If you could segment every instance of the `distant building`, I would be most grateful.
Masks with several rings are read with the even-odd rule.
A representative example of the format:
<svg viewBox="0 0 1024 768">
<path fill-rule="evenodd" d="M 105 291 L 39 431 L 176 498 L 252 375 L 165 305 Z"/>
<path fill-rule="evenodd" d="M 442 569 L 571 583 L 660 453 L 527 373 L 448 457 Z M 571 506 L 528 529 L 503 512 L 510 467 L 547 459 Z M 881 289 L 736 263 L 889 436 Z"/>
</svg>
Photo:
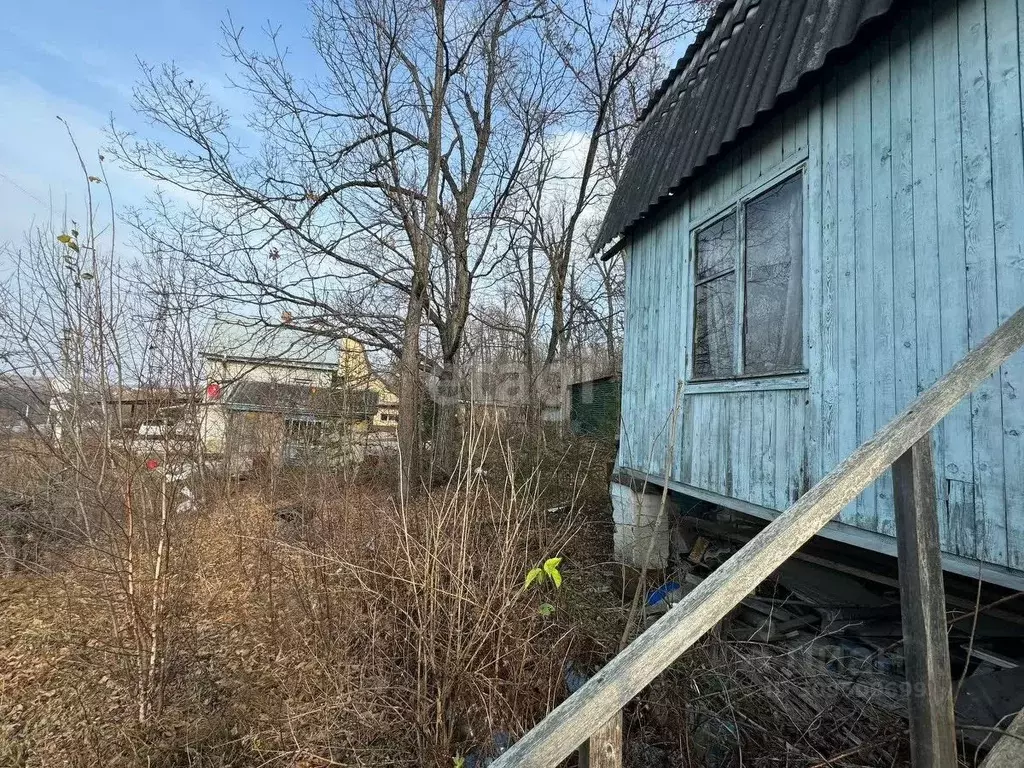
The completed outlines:
<svg viewBox="0 0 1024 768">
<path fill-rule="evenodd" d="M 159 387 L 109 387 L 105 390 L 88 386 L 73 388 L 62 378 L 56 377 L 46 384 L 46 420 L 32 429 L 52 435 L 59 442 L 71 436 L 100 436 L 119 444 L 141 448 L 145 444 L 166 448 L 165 439 L 173 437 L 178 451 L 190 450 L 195 441 L 194 424 L 185 417 L 195 402 L 195 393 Z"/>
<path fill-rule="evenodd" d="M 23 378 L 15 376 L 0 376 L 0 433 L 20 433 L 44 431 L 48 428 L 49 402 L 51 395 L 49 383 L 45 379 L 33 378 Z"/>
<path fill-rule="evenodd" d="M 363 345 L 354 339 L 346 338 L 341 340 L 339 371 L 343 381 L 350 387 L 365 389 L 376 395 L 377 408 L 370 423 L 372 431 L 397 431 L 398 421 L 399 399 L 389 387 L 372 369 Z"/>
<path fill-rule="evenodd" d="M 220 321 L 214 326 L 209 344 L 202 354 L 206 384 L 200 422 L 201 441 L 205 454 L 224 457 L 228 462 L 258 460 L 271 464 L 346 463 L 360 454 L 358 436 L 377 430 L 394 430 L 397 425 L 397 399 L 372 372 L 362 346 L 354 340 L 319 337 L 287 325 L 271 326 L 240 318 Z"/>
</svg>

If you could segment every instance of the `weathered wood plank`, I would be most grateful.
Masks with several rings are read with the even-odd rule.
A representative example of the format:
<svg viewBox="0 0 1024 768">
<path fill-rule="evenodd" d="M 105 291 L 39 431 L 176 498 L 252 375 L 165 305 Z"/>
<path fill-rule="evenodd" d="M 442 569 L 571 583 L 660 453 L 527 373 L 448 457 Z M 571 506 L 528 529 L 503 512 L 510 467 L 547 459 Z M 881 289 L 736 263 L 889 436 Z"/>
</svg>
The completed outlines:
<svg viewBox="0 0 1024 768">
<path fill-rule="evenodd" d="M 693 484 L 693 473 L 692 469 L 695 453 L 694 447 L 696 436 L 693 411 L 695 397 L 688 394 L 684 391 L 682 402 L 681 446 L 679 478 L 681 482 Z"/>
<path fill-rule="evenodd" d="M 736 439 L 733 444 L 733 493 L 736 498 L 749 501 L 751 492 L 751 480 L 749 472 L 750 438 L 750 419 L 751 395 L 747 391 L 730 395 L 736 399 L 736 405 L 734 418 L 737 431 Z"/>
<path fill-rule="evenodd" d="M 630 365 L 633 370 L 633 410 L 634 418 L 629 423 L 634 454 L 638 462 L 646 461 L 646 421 L 643 417 L 645 388 L 643 382 L 646 375 L 646 351 L 647 347 L 645 310 L 646 288 L 649 266 L 646 256 L 647 252 L 645 237 L 635 237 L 633 247 L 630 254 L 631 280 L 631 293 L 629 304 L 633 323 L 630 333 L 635 339 L 633 354 Z"/>
<path fill-rule="evenodd" d="M 967 300 L 965 244 L 963 217 L 963 180 L 960 117 L 957 14 L 946 5 L 935 9 L 932 24 L 933 48 L 933 104 L 935 135 L 935 192 L 937 211 L 937 250 L 939 266 L 940 300 L 934 310 L 940 320 L 941 370 L 947 370 L 968 350 Z M 937 437 L 942 445 L 938 453 L 942 460 L 939 473 L 943 478 L 973 484 L 973 434 L 971 426 L 971 404 L 969 398 L 952 410 L 940 427 Z M 949 531 L 948 550 L 967 557 L 976 555 L 976 530 L 975 519 L 956 518 L 960 532 Z M 928 386 L 939 377 L 937 369 L 933 380 L 922 375 L 921 385 Z M 927 268 L 923 261 L 919 273 Z M 930 302 L 919 302 L 922 307 Z M 975 509 L 972 498 L 970 508 Z"/>
<path fill-rule="evenodd" d="M 839 397 L 839 365 L 840 331 L 837 319 L 840 277 L 838 231 L 839 215 L 838 202 L 839 162 L 836 80 L 830 78 L 822 87 L 821 166 L 821 256 L 820 345 L 817 370 L 821 385 L 820 426 L 821 437 L 818 457 L 812 456 L 813 477 L 815 481 L 833 468 L 840 460 L 837 426 L 840 418 Z"/>
<path fill-rule="evenodd" d="M 740 438 L 741 432 L 741 416 L 743 393 L 730 395 L 727 399 L 727 411 L 728 419 L 723 428 L 728 431 L 727 478 L 727 493 L 730 497 L 737 496 L 744 480 L 736 471 L 738 466 L 742 463 Z"/>
<path fill-rule="evenodd" d="M 696 382 L 690 384 L 687 391 L 693 394 L 721 394 L 757 391 L 770 391 L 807 389 L 810 385 L 810 380 L 807 374 L 778 375 L 768 378 L 735 379 L 718 381 Z"/>
<path fill-rule="evenodd" d="M 1015 716 L 1015 717 L 1006 730 L 1006 734 L 1002 736 L 982 763 L 980 768 L 1018 768 L 1024 764 L 1024 709 Z"/>
<path fill-rule="evenodd" d="M 942 307 L 940 301 L 928 301 L 927 297 L 941 296 L 936 177 L 936 121 L 934 54 L 932 30 L 932 10 L 929 4 L 916 4 L 912 7 L 909 45 L 912 168 L 911 197 L 913 224 L 914 309 L 916 317 L 915 349 L 917 379 L 912 393 L 908 387 L 897 386 L 897 408 L 903 408 L 912 397 L 939 378 L 942 371 Z M 939 509 L 944 505 L 945 427 L 941 424 L 935 434 L 934 443 Z M 946 514 L 940 514 L 939 534 L 943 549 L 947 549 L 950 538 Z"/>
<path fill-rule="evenodd" d="M 744 186 L 755 182 L 760 177 L 760 152 L 765 140 L 765 133 L 762 129 L 738 147 L 741 155 L 739 183 Z"/>
<path fill-rule="evenodd" d="M 992 160 L 990 136 L 985 13 L 984 1 L 958 4 L 960 85 L 964 195 L 964 231 L 966 240 L 968 332 L 971 345 L 994 329 L 998 322 L 992 187 Z M 995 438 L 1002 433 L 999 381 L 993 379 L 981 384 L 972 397 L 972 420 L 976 501 L 975 508 L 982 518 L 978 555 L 990 562 L 1006 565 L 1006 523 L 1002 441 Z"/>
<path fill-rule="evenodd" d="M 895 414 L 895 383 L 896 361 L 894 345 L 894 235 L 892 178 L 893 152 L 891 130 L 891 104 L 893 99 L 908 99 L 909 93 L 892 93 L 890 76 L 891 68 L 889 38 L 883 35 L 872 45 L 870 127 L 871 135 L 871 239 L 872 283 L 870 287 L 873 336 L 870 340 L 874 368 L 872 380 L 866 384 L 873 390 L 874 412 L 869 420 L 866 416 L 863 425 L 869 435 L 876 427 L 888 422 Z M 873 516 L 874 530 L 891 535 L 894 531 L 891 486 L 884 477 L 876 484 Z M 902 260 L 910 261 L 912 247 L 901 254 Z M 900 289 L 904 294 L 908 285 L 900 285 Z M 912 372 L 916 377 L 916 361 Z"/>
<path fill-rule="evenodd" d="M 660 423 L 655 447 L 656 465 L 660 475 L 670 470 L 664 463 L 669 458 L 668 441 L 672 406 L 671 393 L 675 391 L 671 383 L 672 371 L 669 361 L 670 346 L 659 342 L 667 337 L 670 332 L 668 316 L 672 301 L 667 292 L 667 288 L 672 285 L 671 273 L 678 260 L 672 250 L 672 227 L 663 225 L 656 229 L 653 247 L 655 264 L 657 272 L 653 288 L 654 353 L 652 357 L 654 368 L 650 380 L 655 397 L 654 414 Z"/>
<path fill-rule="evenodd" d="M 988 1 L 987 6 L 988 66 L 995 236 L 996 273 L 998 316 L 1000 321 L 1024 301 L 1024 216 L 1021 211 L 1024 194 L 1024 159 L 1021 67 L 1024 62 L 1024 49 L 1020 46 L 1024 23 L 1017 3 Z M 1024 359 L 1011 358 L 1001 369 L 998 385 L 1001 396 L 1002 453 L 1005 469 L 1004 480 L 1007 550 L 1007 566 L 1024 569 L 1024 418 Z"/>
<path fill-rule="evenodd" d="M 797 126 L 806 126 L 806 108 L 803 101 L 792 106 L 779 115 L 783 124 L 781 138 L 781 159 L 791 156 L 796 148 L 796 138 Z"/>
<path fill-rule="evenodd" d="M 717 436 L 714 426 L 714 411 L 716 399 L 712 397 L 703 396 L 699 398 L 701 422 L 701 440 L 698 446 L 701 453 L 701 465 L 699 474 L 701 487 L 712 489 L 716 470 L 715 461 L 717 453 Z"/>
<path fill-rule="evenodd" d="M 940 502 L 944 499 L 944 515 L 940 514 L 940 520 L 945 517 L 946 526 L 950 537 L 950 545 L 955 552 L 958 548 L 973 552 L 975 536 L 975 502 L 976 494 L 972 484 L 960 480 L 946 479 L 945 484 L 945 493 L 939 496 Z"/>
<path fill-rule="evenodd" d="M 641 246 L 636 237 L 632 237 L 623 254 L 625 275 L 626 311 L 624 328 L 622 403 L 620 417 L 620 440 L 619 463 L 626 466 L 636 466 L 641 465 L 639 425 L 639 399 L 640 383 L 639 368 L 642 338 L 638 304 L 642 269 L 639 257 Z"/>
<path fill-rule="evenodd" d="M 673 321 L 674 327 L 668 338 L 674 338 L 681 328 L 684 337 L 681 343 L 675 345 L 675 354 L 672 360 L 673 365 L 672 380 L 673 400 L 676 384 L 680 381 L 685 381 L 688 350 L 685 334 L 688 327 L 687 317 L 690 310 L 690 297 L 687 287 L 690 211 L 690 205 L 683 205 L 676 222 L 674 237 L 674 251 L 672 255 L 675 265 L 671 289 L 672 293 L 668 300 L 677 309 Z M 676 430 L 677 442 L 674 453 L 673 477 L 679 479 L 682 474 L 682 447 L 679 441 L 683 439 L 683 416 L 680 403 L 680 412 L 676 414 L 677 420 Z"/>
<path fill-rule="evenodd" d="M 892 253 L 892 272 L 894 375 L 894 389 L 893 412 L 906 406 L 917 394 L 917 297 L 919 290 L 916 284 L 916 257 L 920 252 L 916 247 L 917 222 L 914 193 L 913 88 L 912 79 L 910 29 L 907 20 L 903 19 L 895 24 L 891 34 L 890 88 L 891 92 L 891 119 Z M 933 152 L 932 147 L 926 144 L 920 148 L 923 155 Z M 929 295 L 937 295 L 937 284 Z M 930 60 L 926 67 L 930 73 Z"/>
<path fill-rule="evenodd" d="M 647 379 L 648 399 L 648 416 L 650 420 L 650 435 L 653 463 L 658 475 L 664 475 L 664 462 L 666 455 L 665 441 L 668 429 L 667 413 L 664 407 L 665 394 L 663 390 L 662 357 L 665 345 L 658 343 L 662 336 L 661 316 L 663 309 L 661 305 L 661 290 L 664 284 L 666 260 L 664 249 L 666 229 L 663 225 L 655 229 L 650 236 L 650 257 L 653 275 L 649 290 L 649 305 L 650 331 L 649 374 Z"/>
<path fill-rule="evenodd" d="M 580 748 L 579 768 L 622 768 L 622 751 L 623 729 L 622 714 L 620 710 L 590 737 L 589 741 Z"/>
<path fill-rule="evenodd" d="M 875 252 L 873 248 L 874 208 L 872 178 L 873 160 L 871 140 L 872 124 L 872 105 L 871 50 L 857 57 L 851 67 L 852 84 L 846 98 L 852 102 L 854 123 L 852 140 L 853 164 L 853 246 L 854 273 L 852 294 L 855 299 L 855 351 L 856 359 L 853 375 L 855 383 L 855 445 L 864 442 L 875 430 L 876 365 L 875 325 L 878 308 L 874 295 Z M 868 530 L 877 530 L 876 498 L 874 493 L 866 493 L 857 498 L 855 524 Z"/>
<path fill-rule="evenodd" d="M 689 399 L 692 411 L 693 425 L 693 447 L 691 469 L 691 483 L 699 487 L 706 487 L 708 476 L 708 466 L 707 453 L 710 442 L 708 431 L 708 422 L 705 404 L 706 396 L 694 396 Z"/>
<path fill-rule="evenodd" d="M 749 478 L 751 502 L 764 506 L 761 458 L 763 454 L 763 442 L 764 392 L 751 393 L 750 402 L 749 428 L 750 434 L 749 451 L 746 464 L 746 473 Z"/>
<path fill-rule="evenodd" d="M 635 388 L 632 364 L 634 357 L 632 348 L 636 340 L 636 335 L 633 331 L 632 308 L 631 294 L 632 290 L 632 262 L 631 253 L 633 249 L 631 244 L 627 244 L 621 255 L 623 262 L 625 303 L 624 312 L 624 335 L 622 349 L 623 360 L 622 367 L 622 386 L 620 400 L 619 448 L 616 460 L 620 466 L 634 466 L 631 436 L 631 424 L 634 412 L 633 395 Z"/>
<path fill-rule="evenodd" d="M 843 456 L 849 455 L 859 444 L 857 430 L 857 402 L 858 352 L 857 299 L 855 290 L 857 255 L 855 224 L 856 199 L 854 156 L 854 126 L 858 115 L 854 110 L 849 73 L 843 71 L 837 84 L 837 141 L 838 163 L 837 198 L 837 259 L 836 294 L 838 338 L 838 391 L 835 423 L 836 435 L 836 463 Z M 841 519 L 846 523 L 857 525 L 857 506 L 852 504 L 850 509 L 843 511 Z"/>
<path fill-rule="evenodd" d="M 776 435 L 776 414 L 774 404 L 774 393 L 761 393 L 762 422 L 762 436 L 761 455 L 754 458 L 761 463 L 760 482 L 760 492 L 762 496 L 762 505 L 773 509 L 775 502 L 774 492 L 775 487 Z"/>
<path fill-rule="evenodd" d="M 723 440 L 719 430 L 719 416 L 722 406 L 722 398 L 714 397 L 702 397 L 707 419 L 705 430 L 706 440 L 704 448 L 705 452 L 705 463 L 707 473 L 703 487 L 722 494 L 722 480 L 724 476 L 724 471 L 721 465 L 721 451 Z"/>
<path fill-rule="evenodd" d="M 907 673 L 912 763 L 923 768 L 956 768 L 957 760 L 943 580 L 940 557 L 931 436 L 926 435 L 896 461 L 893 467 L 893 488 L 896 512 L 898 559 L 905 660 Z"/>
<path fill-rule="evenodd" d="M 789 393 L 793 406 L 791 413 L 793 424 L 791 431 L 794 447 L 791 461 L 795 469 L 795 473 L 792 480 L 789 503 L 795 502 L 803 492 L 810 488 L 816 478 L 812 479 L 811 472 L 811 456 L 807 438 L 809 430 L 808 421 L 810 415 L 808 394 L 795 391 Z"/>
<path fill-rule="evenodd" d="M 785 392 L 777 392 L 772 394 L 774 409 L 775 438 L 774 465 L 774 497 L 771 505 L 773 509 L 784 510 L 790 505 L 789 490 L 793 469 L 795 454 L 790 428 L 793 405 L 789 394 Z"/>
<path fill-rule="evenodd" d="M 641 389 L 638 394 L 640 419 L 639 446 L 648 464 L 656 452 L 653 443 L 653 434 L 652 423 L 654 419 L 651 388 L 649 384 L 651 375 L 651 355 L 654 336 L 654 329 L 651 323 L 651 305 L 654 282 L 654 264 L 652 258 L 654 254 L 649 231 L 641 237 L 642 251 L 637 257 L 643 275 L 639 281 L 641 306 L 639 311 L 642 322 L 640 356 L 639 366 L 641 371 L 640 382 Z"/>
<path fill-rule="evenodd" d="M 529 765 L 538 768 L 552 766 L 572 752 L 722 618 L 896 460 L 929 432 L 951 407 L 999 367 L 1001 363 L 1024 344 L 1024 307 L 903 411 L 727 561 L 496 761 L 493 768 Z"/>
<path fill-rule="evenodd" d="M 822 299 L 823 277 L 822 243 L 823 239 L 822 140 L 823 125 L 821 88 L 816 85 L 808 98 L 806 129 L 801 135 L 808 153 L 808 160 L 805 172 L 805 206 L 807 223 L 804 244 L 804 327 L 805 349 L 804 365 L 817 374 L 809 379 L 810 386 L 807 398 L 806 421 L 810 426 L 801 437 L 800 452 L 812 456 L 812 463 L 816 465 L 821 449 L 821 414 L 823 383 L 822 359 L 823 333 L 823 303 Z"/>
<path fill-rule="evenodd" d="M 715 444 L 713 450 L 715 457 L 715 467 L 709 488 L 725 495 L 731 495 L 727 487 L 727 479 L 731 474 L 729 464 L 729 433 L 728 426 L 729 398 L 725 397 L 709 397 L 712 419 L 711 434 L 715 435 Z"/>
<path fill-rule="evenodd" d="M 784 138 L 786 130 L 785 120 L 793 113 L 792 108 L 776 116 L 766 126 L 764 130 L 764 140 L 761 146 L 759 159 L 760 163 L 760 178 L 765 179 L 778 170 L 784 156 Z"/>
</svg>

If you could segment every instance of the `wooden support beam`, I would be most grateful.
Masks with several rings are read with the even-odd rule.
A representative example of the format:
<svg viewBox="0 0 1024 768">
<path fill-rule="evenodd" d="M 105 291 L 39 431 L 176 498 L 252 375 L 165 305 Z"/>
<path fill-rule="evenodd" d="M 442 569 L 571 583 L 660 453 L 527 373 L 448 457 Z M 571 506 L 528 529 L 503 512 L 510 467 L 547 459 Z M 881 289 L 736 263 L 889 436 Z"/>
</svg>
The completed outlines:
<svg viewBox="0 0 1024 768">
<path fill-rule="evenodd" d="M 904 648 L 908 687 L 912 765 L 916 768 L 956 768 L 957 764 L 951 679 L 933 464 L 930 434 L 922 438 L 893 464 L 893 479 Z"/>
<path fill-rule="evenodd" d="M 1024 710 L 1018 713 L 982 764 L 980 768 L 1020 768 L 1024 763 Z"/>
<path fill-rule="evenodd" d="M 579 764 L 580 768 L 622 768 L 622 743 L 623 739 L 622 726 L 622 714 L 620 710 L 585 742 L 580 748 L 580 757 Z"/>
<path fill-rule="evenodd" d="M 729 559 L 492 764 L 494 768 L 555 766 L 569 755 L 720 620 L 894 462 L 929 432 L 953 407 L 1024 344 L 1024 310 L 1023 306 L 918 398 Z"/>
</svg>

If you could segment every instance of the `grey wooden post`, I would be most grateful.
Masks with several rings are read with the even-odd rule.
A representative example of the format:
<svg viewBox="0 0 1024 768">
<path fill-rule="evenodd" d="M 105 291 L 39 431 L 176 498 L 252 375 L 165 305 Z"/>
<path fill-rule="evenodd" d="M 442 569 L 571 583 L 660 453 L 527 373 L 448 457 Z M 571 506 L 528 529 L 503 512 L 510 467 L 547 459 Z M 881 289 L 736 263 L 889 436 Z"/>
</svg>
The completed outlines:
<svg viewBox="0 0 1024 768">
<path fill-rule="evenodd" d="M 622 768 L 622 714 L 621 709 L 580 747 L 580 757 L 579 764 L 580 768 Z"/>
<path fill-rule="evenodd" d="M 936 503 L 935 482 L 930 433 L 927 433 L 893 464 L 893 478 L 904 647 L 908 686 L 912 766 L 916 768 L 956 768 L 957 764 L 951 679 Z"/>
</svg>

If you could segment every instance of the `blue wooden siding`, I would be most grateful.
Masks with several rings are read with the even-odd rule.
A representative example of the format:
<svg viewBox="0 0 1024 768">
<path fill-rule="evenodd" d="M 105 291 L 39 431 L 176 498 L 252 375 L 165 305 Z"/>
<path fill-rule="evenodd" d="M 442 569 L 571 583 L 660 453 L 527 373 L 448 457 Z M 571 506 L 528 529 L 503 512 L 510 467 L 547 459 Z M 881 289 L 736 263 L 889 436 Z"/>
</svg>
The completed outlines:
<svg viewBox="0 0 1024 768">
<path fill-rule="evenodd" d="M 1021 103 L 1024 48 L 1024 0 L 920 0 L 893 27 L 722 158 L 685 190 L 672 213 L 632 240 L 626 252 L 627 296 L 620 465 L 661 477 L 671 455 L 673 481 L 775 510 L 783 509 L 898 412 L 1024 302 L 1024 152 Z M 677 445 L 668 447 L 675 389 L 687 370 L 689 301 L 689 245 L 691 228 L 774 176 L 803 162 L 805 181 L 805 379 L 780 380 L 756 391 L 690 384 L 680 406 Z M 935 433 L 941 540 L 945 552 L 1024 571 L 1024 354 L 1019 353 L 942 423 Z M 889 536 L 895 531 L 889 474 L 840 514 L 842 522 Z"/>
</svg>

